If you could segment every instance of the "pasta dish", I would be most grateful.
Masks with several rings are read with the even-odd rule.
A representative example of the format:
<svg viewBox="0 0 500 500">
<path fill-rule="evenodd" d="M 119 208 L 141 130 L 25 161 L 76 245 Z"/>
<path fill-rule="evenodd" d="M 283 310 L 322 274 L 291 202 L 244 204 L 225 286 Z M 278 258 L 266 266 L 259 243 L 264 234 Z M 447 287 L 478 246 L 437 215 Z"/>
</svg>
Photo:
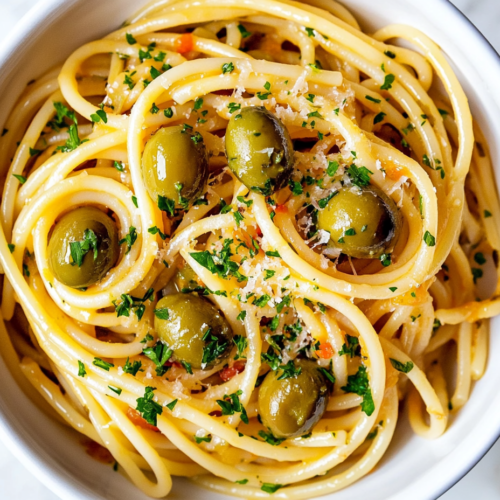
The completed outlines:
<svg viewBox="0 0 500 500">
<path fill-rule="evenodd" d="M 243 498 L 310 499 L 343 489 L 374 469 L 390 445 L 402 407 L 415 434 L 431 439 L 441 436 L 487 367 L 488 319 L 500 312 L 498 268 L 500 208 L 487 144 L 471 116 L 466 95 L 443 53 L 427 36 L 411 26 L 391 25 L 366 35 L 352 14 L 335 0 L 201 0 L 153 0 L 110 35 L 78 48 L 64 63 L 27 85 L 4 127 L 0 143 L 4 182 L 1 205 L 0 258 L 3 276 L 0 330 L 2 354 L 19 385 L 36 404 L 94 444 L 132 483 L 152 498 L 162 498 L 172 489 L 172 476 L 182 476 L 218 493 Z"/>
</svg>

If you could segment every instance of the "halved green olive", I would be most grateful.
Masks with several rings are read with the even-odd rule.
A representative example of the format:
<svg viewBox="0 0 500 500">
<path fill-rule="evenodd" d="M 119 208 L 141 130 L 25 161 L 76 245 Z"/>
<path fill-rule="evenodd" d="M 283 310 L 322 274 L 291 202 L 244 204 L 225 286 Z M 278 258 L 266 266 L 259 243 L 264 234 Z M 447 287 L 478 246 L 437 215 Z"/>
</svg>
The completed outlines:
<svg viewBox="0 0 500 500">
<path fill-rule="evenodd" d="M 157 202 L 159 195 L 180 203 L 182 199 L 190 201 L 199 196 L 208 178 L 208 158 L 202 135 L 185 126 L 172 126 L 160 129 L 150 138 L 145 147 L 142 159 L 142 168 L 145 185 L 152 199 Z"/>
<path fill-rule="evenodd" d="M 168 319 L 160 319 L 156 314 L 154 321 L 155 329 L 160 339 L 169 345 L 178 361 L 190 364 L 192 368 L 201 369 L 209 369 L 219 363 L 227 357 L 231 351 L 233 334 L 228 322 L 215 306 L 206 300 L 195 295 L 189 294 L 172 294 L 164 297 L 157 303 L 156 310 L 168 310 Z M 160 316 L 165 317 L 166 313 Z"/>
<path fill-rule="evenodd" d="M 307 434 L 321 418 L 326 410 L 329 398 L 329 389 L 327 380 L 315 362 L 308 360 L 295 361 L 295 367 L 301 369 L 300 375 L 280 379 L 283 374 L 282 370 L 271 371 L 266 376 L 260 388 L 258 399 L 259 414 L 264 425 L 278 438 L 288 438 Z"/>
<path fill-rule="evenodd" d="M 225 139 L 225 144 L 229 167 L 242 183 L 249 189 L 268 195 L 285 186 L 292 172 L 294 160 L 293 153 L 293 145 L 287 129 L 279 119 L 263 107 L 246 107 L 239 112 L 233 113 L 227 127 Z"/>
<path fill-rule="evenodd" d="M 318 214 L 318 227 L 331 233 L 329 245 L 341 249 L 343 253 L 349 256 L 359 258 L 378 258 L 382 255 L 391 253 L 397 241 L 401 227 L 401 217 L 398 209 L 392 199 L 375 187 L 359 188 L 355 186 L 341 188 L 322 211 L 321 209 Z"/>
<path fill-rule="evenodd" d="M 112 219 L 100 210 L 94 207 L 83 207 L 72 211 L 64 215 L 56 224 L 49 241 L 48 250 L 48 259 L 51 270 L 58 280 L 69 287 L 80 288 L 94 284 L 104 277 L 115 264 L 119 255 L 118 234 L 116 226 Z"/>
</svg>

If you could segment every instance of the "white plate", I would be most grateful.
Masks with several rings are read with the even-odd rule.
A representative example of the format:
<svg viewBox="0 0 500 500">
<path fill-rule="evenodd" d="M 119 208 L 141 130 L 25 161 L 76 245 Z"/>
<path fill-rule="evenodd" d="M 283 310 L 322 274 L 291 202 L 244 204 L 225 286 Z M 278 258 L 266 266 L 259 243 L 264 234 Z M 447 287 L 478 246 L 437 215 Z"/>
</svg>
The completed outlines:
<svg viewBox="0 0 500 500">
<path fill-rule="evenodd" d="M 469 402 L 457 415 L 445 435 L 434 441 L 426 441 L 413 435 L 403 416 L 388 452 L 374 472 L 348 488 L 329 497 L 338 500 L 366 498 L 374 500 L 434 500 L 472 468 L 500 435 L 500 395 L 497 382 L 500 378 L 500 363 L 491 361 L 500 358 L 500 337 L 492 334 L 490 349 L 490 362 L 485 377 L 474 386 Z M 63 499 L 142 500 L 147 499 L 120 474 L 90 458 L 85 452 L 75 433 L 49 419 L 23 395 L 0 358 L 0 437 L 24 464 L 47 486 Z M 406 23 L 421 29 L 439 44 L 452 62 L 469 97 L 474 115 L 481 125 L 489 142 L 493 163 L 500 166 L 500 93 L 497 88 L 500 81 L 500 60 L 488 43 L 465 17 L 445 0 L 344 0 L 346 4 L 363 23 L 363 29 L 373 29 L 391 23 Z M 47 0 L 35 8 L 20 24 L 0 51 L 0 125 L 4 122 L 13 104 L 27 83 L 55 64 L 62 61 L 81 44 L 104 35 L 116 28 L 142 3 L 136 0 Z M 197 488 L 187 481 L 175 480 L 171 499 L 213 500 L 222 496 Z M 492 320 L 492 332 L 500 330 L 500 320 Z"/>
</svg>

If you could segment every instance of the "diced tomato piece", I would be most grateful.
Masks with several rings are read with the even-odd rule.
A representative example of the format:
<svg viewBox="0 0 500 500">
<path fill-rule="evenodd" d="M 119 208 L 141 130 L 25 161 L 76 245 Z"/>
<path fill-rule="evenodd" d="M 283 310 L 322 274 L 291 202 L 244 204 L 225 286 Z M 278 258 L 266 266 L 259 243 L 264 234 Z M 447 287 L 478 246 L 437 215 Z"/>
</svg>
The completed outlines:
<svg viewBox="0 0 500 500">
<path fill-rule="evenodd" d="M 286 214 L 288 213 L 288 209 L 287 209 L 286 205 L 279 205 L 275 208 L 275 212 L 278 214 Z"/>
<path fill-rule="evenodd" d="M 231 366 L 229 366 L 223 369 L 220 373 L 220 378 L 225 382 L 226 382 L 231 379 L 235 376 L 243 371 L 245 367 L 246 362 L 242 360 L 238 360 Z"/>
<path fill-rule="evenodd" d="M 138 411 L 130 407 L 127 410 L 126 414 L 130 421 L 135 425 L 144 429 L 156 432 L 160 432 L 159 428 L 150 424 L 140 415 Z"/>
<path fill-rule="evenodd" d="M 185 33 L 187 34 L 183 34 L 177 39 L 176 44 L 176 48 L 178 53 L 183 54 L 189 52 L 193 50 L 193 38 L 191 34 L 189 33 Z"/>
<path fill-rule="evenodd" d="M 332 345 L 328 342 L 325 342 L 320 344 L 319 348 L 316 352 L 318 356 L 319 357 L 323 359 L 328 359 L 332 358 L 334 354 L 334 350 Z"/>
</svg>

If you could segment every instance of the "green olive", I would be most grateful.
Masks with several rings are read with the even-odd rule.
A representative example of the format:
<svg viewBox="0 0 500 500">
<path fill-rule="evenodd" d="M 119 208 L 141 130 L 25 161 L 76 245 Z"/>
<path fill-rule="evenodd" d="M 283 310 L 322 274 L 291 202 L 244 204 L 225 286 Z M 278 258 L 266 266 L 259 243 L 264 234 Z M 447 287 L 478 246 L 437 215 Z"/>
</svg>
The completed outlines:
<svg viewBox="0 0 500 500">
<path fill-rule="evenodd" d="M 308 360 L 295 361 L 295 368 L 301 370 L 299 375 L 286 378 L 278 379 L 283 376 L 283 370 L 270 371 L 266 376 L 260 388 L 258 399 L 259 414 L 264 425 L 278 438 L 288 438 L 307 434 L 321 418 L 326 410 L 329 398 L 329 387 L 326 379 L 315 362 Z"/>
<path fill-rule="evenodd" d="M 183 199 L 190 201 L 199 196 L 208 178 L 208 158 L 205 146 L 201 135 L 184 126 L 172 126 L 160 129 L 150 138 L 145 147 L 142 159 L 143 175 L 146 187 L 152 199 L 157 202 L 159 195 L 173 200 L 179 204 Z"/>
<path fill-rule="evenodd" d="M 232 347 L 233 333 L 227 321 L 214 305 L 202 298 L 191 294 L 172 294 L 164 297 L 157 303 L 156 310 L 168 309 L 168 319 L 160 319 L 156 314 L 154 322 L 155 329 L 160 339 L 169 345 L 173 351 L 177 361 L 189 363 L 193 369 L 209 369 L 228 357 Z"/>
<path fill-rule="evenodd" d="M 114 221 L 100 210 L 94 207 L 83 207 L 72 211 L 66 214 L 57 222 L 50 238 L 48 249 L 48 259 L 51 270 L 58 280 L 69 287 L 78 288 L 86 287 L 96 283 L 105 276 L 110 269 L 115 265 L 119 255 L 118 233 Z M 74 256 L 78 256 L 79 249 L 84 255 L 80 262 L 74 260 Z"/>
<path fill-rule="evenodd" d="M 378 258 L 393 251 L 401 228 L 401 217 L 398 209 L 392 199 L 375 187 L 361 188 L 351 186 L 340 189 L 323 210 L 318 212 L 318 227 L 331 233 L 329 245 L 340 249 L 346 255 L 357 258 Z"/>
<path fill-rule="evenodd" d="M 233 113 L 227 127 L 225 139 L 225 144 L 229 167 L 242 183 L 249 189 L 268 195 L 285 186 L 292 172 L 294 160 L 293 153 L 293 145 L 287 129 L 279 119 L 263 107 L 246 107 L 237 113 Z"/>
</svg>

